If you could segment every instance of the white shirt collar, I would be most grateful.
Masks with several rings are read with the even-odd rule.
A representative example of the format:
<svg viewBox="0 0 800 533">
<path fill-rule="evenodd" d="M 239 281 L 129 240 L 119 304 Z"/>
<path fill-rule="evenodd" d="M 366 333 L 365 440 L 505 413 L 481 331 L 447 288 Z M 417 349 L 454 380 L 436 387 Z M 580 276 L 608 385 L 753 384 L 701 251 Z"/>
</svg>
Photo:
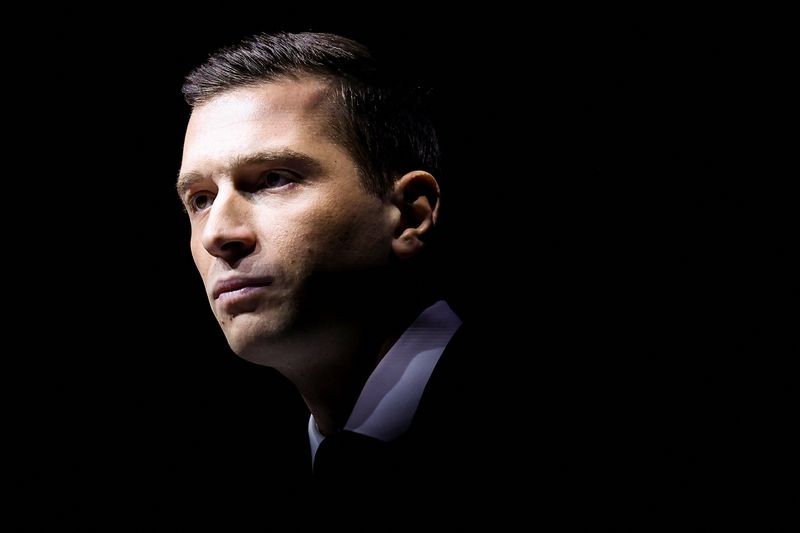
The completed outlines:
<svg viewBox="0 0 800 533">
<path fill-rule="evenodd" d="M 460 320 L 445 301 L 440 300 L 420 314 L 381 360 L 365 384 L 344 429 L 385 441 L 394 440 L 408 429 L 415 414 L 426 385 L 445 347 L 461 324 Z M 309 420 L 308 428 L 312 459 L 324 437 L 319 431 L 312 415 Z"/>
</svg>

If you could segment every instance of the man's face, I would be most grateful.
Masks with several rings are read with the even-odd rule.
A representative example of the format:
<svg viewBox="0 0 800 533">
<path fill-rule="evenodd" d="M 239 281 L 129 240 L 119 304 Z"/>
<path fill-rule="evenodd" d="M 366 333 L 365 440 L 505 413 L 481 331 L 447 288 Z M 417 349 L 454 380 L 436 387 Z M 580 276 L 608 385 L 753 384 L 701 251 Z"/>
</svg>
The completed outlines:
<svg viewBox="0 0 800 533">
<path fill-rule="evenodd" d="M 359 279 L 355 274 L 388 263 L 397 211 L 362 187 L 356 165 L 346 150 L 331 140 L 327 127 L 329 116 L 322 83 L 314 80 L 292 81 L 287 80 L 223 93 L 194 110 L 188 123 L 178 190 L 191 219 L 191 251 L 206 288 L 211 307 L 233 350 L 246 359 L 269 364 L 269 348 L 274 343 L 293 342 L 318 324 L 320 308 L 335 315 L 338 303 L 323 296 L 331 293 L 319 289 L 337 280 Z"/>
</svg>

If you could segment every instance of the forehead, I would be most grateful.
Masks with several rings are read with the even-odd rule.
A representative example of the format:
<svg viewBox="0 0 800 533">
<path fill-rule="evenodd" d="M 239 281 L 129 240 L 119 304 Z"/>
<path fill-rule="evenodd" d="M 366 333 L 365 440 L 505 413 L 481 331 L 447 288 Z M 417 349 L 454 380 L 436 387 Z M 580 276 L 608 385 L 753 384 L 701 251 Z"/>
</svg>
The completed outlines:
<svg viewBox="0 0 800 533">
<path fill-rule="evenodd" d="M 195 108 L 192 112 L 186 132 L 182 167 L 203 159 L 228 158 L 242 152 L 248 152 L 299 144 L 311 144 L 330 141 L 327 134 L 330 114 L 327 86 L 324 81 L 315 79 L 281 80 L 228 91 Z"/>
</svg>

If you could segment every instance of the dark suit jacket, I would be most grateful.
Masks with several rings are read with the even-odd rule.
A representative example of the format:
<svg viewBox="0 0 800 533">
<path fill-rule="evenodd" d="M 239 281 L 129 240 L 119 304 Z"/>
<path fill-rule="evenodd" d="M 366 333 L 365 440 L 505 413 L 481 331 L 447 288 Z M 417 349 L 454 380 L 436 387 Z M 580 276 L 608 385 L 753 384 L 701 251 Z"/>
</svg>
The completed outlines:
<svg viewBox="0 0 800 533">
<path fill-rule="evenodd" d="M 603 357 L 592 351 L 595 336 L 583 342 L 564 344 L 559 333 L 536 330 L 536 337 L 526 340 L 512 337 L 500 324 L 481 331 L 464 324 L 447 346 L 427 386 L 409 431 L 392 443 L 384 443 L 345 431 L 321 446 L 312 485 L 315 504 L 324 525 L 328 518 L 354 520 L 366 530 L 401 530 L 416 526 L 499 530 L 516 529 L 529 520 L 549 531 L 627 527 L 656 528 L 678 526 L 703 507 L 693 473 L 684 468 L 685 454 L 676 442 L 686 437 L 670 409 L 660 399 L 664 391 L 658 382 L 603 362 Z"/>
<path fill-rule="evenodd" d="M 515 445 L 507 413 L 509 405 L 502 401 L 503 385 L 496 370 L 490 363 L 491 353 L 480 346 L 475 335 L 463 325 L 447 345 L 426 387 L 410 429 L 395 441 L 387 443 L 345 430 L 324 441 L 317 453 L 316 467 L 313 474 L 313 488 L 317 509 L 324 509 L 323 516 L 347 514 L 352 520 L 356 515 L 380 528 L 392 530 L 422 524 L 444 526 L 488 524 L 497 523 L 496 505 L 506 505 L 500 483 L 508 488 L 509 455 Z"/>
</svg>

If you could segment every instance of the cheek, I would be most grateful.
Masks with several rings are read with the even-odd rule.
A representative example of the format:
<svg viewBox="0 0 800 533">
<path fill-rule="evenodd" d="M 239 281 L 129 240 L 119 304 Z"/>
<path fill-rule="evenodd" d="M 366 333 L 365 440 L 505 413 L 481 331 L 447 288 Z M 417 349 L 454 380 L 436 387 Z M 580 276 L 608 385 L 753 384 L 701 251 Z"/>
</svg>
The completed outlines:
<svg viewBox="0 0 800 533">
<path fill-rule="evenodd" d="M 198 239 L 193 236 L 190 241 L 190 246 L 192 257 L 196 267 L 205 282 L 206 273 L 209 262 L 210 256 L 202 245 L 202 244 Z"/>
<path fill-rule="evenodd" d="M 319 263 L 317 266 L 323 269 L 337 269 L 341 268 L 367 266 L 383 263 L 389 255 L 391 240 L 391 231 L 385 223 L 383 210 L 369 204 L 355 207 L 351 204 L 348 208 L 327 204 L 326 208 L 307 213 L 295 226 L 300 230 L 286 236 L 286 242 L 290 243 L 301 261 Z"/>
</svg>

